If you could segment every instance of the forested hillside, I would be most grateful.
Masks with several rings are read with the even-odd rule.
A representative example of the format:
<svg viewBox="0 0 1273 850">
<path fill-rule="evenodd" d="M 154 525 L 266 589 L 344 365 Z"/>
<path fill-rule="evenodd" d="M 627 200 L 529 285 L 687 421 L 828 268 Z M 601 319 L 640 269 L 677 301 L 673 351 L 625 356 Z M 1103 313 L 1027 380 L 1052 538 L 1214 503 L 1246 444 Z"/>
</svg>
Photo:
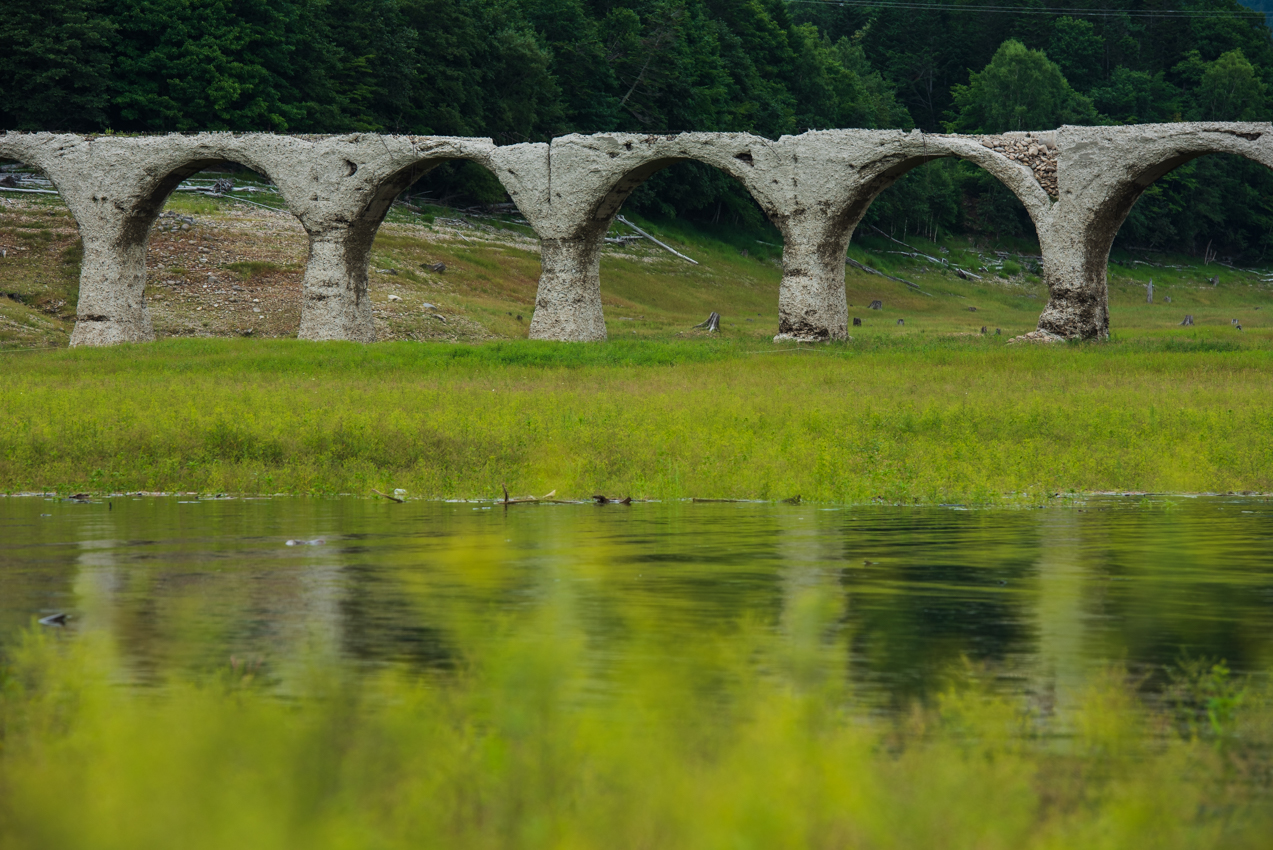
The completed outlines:
<svg viewBox="0 0 1273 850">
<path fill-rule="evenodd" d="M 769 137 L 827 127 L 921 128 L 927 131 L 988 132 L 1079 124 L 1202 120 L 1269 120 L 1273 46 L 1263 14 L 1228 0 L 1121 0 L 1118 12 L 1087 0 L 1008 0 L 992 7 L 976 3 L 839 3 L 816 0 L 7 0 L 0 18 L 0 123 L 7 129 L 143 132 L 242 130 L 297 132 L 373 131 L 491 136 L 501 143 L 546 139 L 566 132 L 744 130 Z M 1201 253 L 1209 249 L 1250 263 L 1273 253 L 1273 178 L 1259 165 L 1213 157 L 1187 165 L 1152 186 L 1119 236 L 1124 245 Z M 960 163 L 940 162 L 919 169 L 881 197 L 869 216 L 891 232 L 966 232 L 996 237 L 1030 235 L 1029 221 L 1013 198 L 985 176 Z M 740 188 L 706 167 L 686 165 L 652 180 L 629 203 L 647 213 L 759 225 L 761 215 Z M 499 185 L 475 167 L 450 167 L 431 177 L 433 192 L 465 202 L 498 200 Z"/>
</svg>

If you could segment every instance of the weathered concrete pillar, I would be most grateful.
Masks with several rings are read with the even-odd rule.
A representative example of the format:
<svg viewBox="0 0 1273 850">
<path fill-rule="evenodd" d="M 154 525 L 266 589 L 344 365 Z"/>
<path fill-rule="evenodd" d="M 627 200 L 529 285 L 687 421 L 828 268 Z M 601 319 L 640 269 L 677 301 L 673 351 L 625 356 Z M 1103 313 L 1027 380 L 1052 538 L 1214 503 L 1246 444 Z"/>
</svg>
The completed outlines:
<svg viewBox="0 0 1273 850">
<path fill-rule="evenodd" d="M 69 344 L 97 346 L 154 340 L 154 334 L 144 295 L 146 241 L 151 218 L 136 209 L 136 187 L 146 155 L 143 141 L 115 139 L 95 143 L 79 135 L 0 133 L 0 156 L 12 157 L 45 172 L 76 219 L 83 250 L 76 324 Z"/>
<path fill-rule="evenodd" d="M 541 238 L 541 258 L 542 268 L 529 333 L 531 339 L 585 342 L 604 341 L 607 337 L 600 291 L 600 257 L 605 231 L 601 230 L 570 238 Z"/>
<path fill-rule="evenodd" d="M 104 228 L 80 226 L 83 253 L 76 324 L 70 339 L 70 346 L 105 346 L 128 342 L 146 342 L 155 339 L 152 323 L 145 301 L 146 269 L 145 265 L 146 243 L 145 238 L 137 239 L 121 221 L 114 227 Z"/>
<path fill-rule="evenodd" d="M 303 284 L 301 320 L 297 338 L 309 340 L 348 340 L 362 342 L 375 342 L 376 334 L 370 299 L 367 290 L 371 239 L 364 233 L 365 227 L 346 225 L 309 232 L 309 254 Z"/>
<path fill-rule="evenodd" d="M 1043 259 L 1043 277 L 1049 289 L 1049 301 L 1038 322 L 1038 330 L 1067 339 L 1107 339 L 1109 335 L 1107 264 L 1112 235 L 1108 238 L 1083 238 L 1082 234 L 1072 235 L 1064 220 L 1052 219 L 1050 227 L 1039 227 L 1040 246 Z"/>
<path fill-rule="evenodd" d="M 829 216 L 804 214 L 791 217 L 782 223 L 781 229 L 784 237 L 783 272 L 779 295 L 779 329 L 774 341 L 822 341 L 847 339 L 848 314 L 845 287 L 845 258 L 852 228 Z"/>
</svg>

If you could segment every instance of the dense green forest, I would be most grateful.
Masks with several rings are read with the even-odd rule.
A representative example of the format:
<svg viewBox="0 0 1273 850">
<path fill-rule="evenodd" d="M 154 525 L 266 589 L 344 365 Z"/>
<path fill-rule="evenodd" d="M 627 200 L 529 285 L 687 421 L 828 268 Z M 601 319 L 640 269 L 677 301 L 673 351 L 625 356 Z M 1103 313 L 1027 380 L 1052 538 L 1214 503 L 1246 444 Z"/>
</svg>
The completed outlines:
<svg viewBox="0 0 1273 850">
<path fill-rule="evenodd" d="M 567 132 L 747 131 L 770 137 L 822 128 L 920 128 L 926 131 L 986 132 L 1076 124 L 1202 120 L 1269 120 L 1273 103 L 1273 41 L 1263 13 L 1229 0 L 1123 0 L 1118 9 L 1086 0 L 1006 0 L 992 7 L 973 2 L 849 3 L 809 0 L 6 0 L 0 19 L 0 125 L 7 129 L 161 132 L 209 129 L 302 132 L 374 131 L 489 136 L 502 143 L 547 139 Z M 1124 247 L 1220 254 L 1249 262 L 1273 257 L 1273 174 L 1250 162 L 1207 156 L 1163 178 L 1142 197 L 1119 238 Z M 879 198 L 867 220 L 893 233 L 967 233 L 995 238 L 1031 235 L 1030 223 L 1017 201 L 990 178 L 961 163 L 944 161 L 920 168 Z M 639 212 L 751 226 L 762 224 L 760 213 L 741 188 L 708 167 L 685 164 L 652 179 L 629 201 Z M 440 199 L 463 203 L 499 200 L 499 185 L 473 165 L 435 171 L 426 188 Z"/>
</svg>

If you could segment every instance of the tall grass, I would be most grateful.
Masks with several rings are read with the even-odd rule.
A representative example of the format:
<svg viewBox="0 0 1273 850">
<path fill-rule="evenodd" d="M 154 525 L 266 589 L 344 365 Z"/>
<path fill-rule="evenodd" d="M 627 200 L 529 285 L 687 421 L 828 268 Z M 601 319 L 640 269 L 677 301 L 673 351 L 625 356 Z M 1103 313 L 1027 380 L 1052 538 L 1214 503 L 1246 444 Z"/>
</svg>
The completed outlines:
<svg viewBox="0 0 1273 850">
<path fill-rule="evenodd" d="M 1244 691 L 1215 726 L 1181 723 L 1211 692 L 1197 688 L 1183 710 L 1148 706 L 1117 669 L 1092 678 L 1062 715 L 1039 701 L 998 695 L 971 671 L 934 703 L 894 717 L 863 716 L 842 687 L 846 642 L 832 637 L 837 610 L 817 594 L 798 598 L 779 629 L 740 624 L 717 640 L 676 647 L 638 645 L 611 668 L 584 663 L 584 635 L 561 597 L 515 623 L 454 671 L 429 675 L 312 673 L 307 681 L 275 686 L 264 669 L 232 660 L 218 673 L 143 689 L 120 687 L 120 664 L 102 639 L 59 640 L 32 631 L 4 671 L 0 696 L 0 848 L 152 848 L 536 847 L 675 848 L 1153 848 L 1266 847 L 1273 821 L 1269 784 L 1273 712 L 1265 699 Z"/>
<path fill-rule="evenodd" d="M 1273 491 L 1273 356 L 1268 351 L 1182 343 L 1015 349 L 976 339 L 917 345 L 827 346 L 804 352 L 724 343 L 640 343 L 570 346 L 522 342 L 473 347 L 409 344 L 375 346 L 193 339 L 103 350 L 11 355 L 0 399 L 0 488 L 10 491 L 43 489 L 346 492 L 397 486 L 423 497 L 490 497 L 505 483 L 515 492 L 585 497 L 598 492 L 646 497 L 803 498 L 832 501 L 993 501 L 1073 490 Z"/>
</svg>

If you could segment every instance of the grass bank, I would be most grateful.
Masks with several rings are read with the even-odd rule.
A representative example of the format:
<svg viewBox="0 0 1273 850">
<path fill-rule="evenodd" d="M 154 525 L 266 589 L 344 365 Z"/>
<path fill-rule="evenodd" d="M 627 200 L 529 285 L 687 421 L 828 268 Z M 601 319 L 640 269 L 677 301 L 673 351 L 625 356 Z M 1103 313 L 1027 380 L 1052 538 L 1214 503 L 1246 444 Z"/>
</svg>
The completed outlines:
<svg viewBox="0 0 1273 850">
<path fill-rule="evenodd" d="M 400 487 L 417 497 L 493 497 L 505 482 L 514 494 L 627 495 L 650 498 L 803 498 L 839 502 L 997 502 L 1006 498 L 1030 501 L 1064 491 L 1131 490 L 1174 492 L 1273 491 L 1273 350 L 1255 337 L 1244 343 L 1204 328 L 1176 337 L 1042 348 L 1006 346 L 1001 338 L 866 336 L 849 343 L 797 349 L 744 340 L 619 341 L 596 345 L 506 342 L 472 346 L 420 343 L 354 344 L 251 340 L 171 340 L 142 346 L 6 354 L 0 398 L 0 490 L 351 493 Z"/>
<path fill-rule="evenodd" d="M 1195 666 L 1177 676 L 1170 691 L 1145 701 L 1123 672 L 1112 669 L 1082 685 L 1066 712 L 1054 712 L 1046 691 L 1031 698 L 996 695 L 990 674 L 967 670 L 933 703 L 889 718 L 856 713 L 842 683 L 846 642 L 834 638 L 836 609 L 814 596 L 798 601 L 781 631 L 740 624 L 717 639 L 672 647 L 653 642 L 602 666 L 584 663 L 585 636 L 560 600 L 503 627 L 498 643 L 451 671 L 428 674 L 314 675 L 279 695 L 267 667 L 233 658 L 220 671 L 139 690 L 119 686 L 120 665 L 100 635 L 73 642 L 34 632 L 0 671 L 0 847 L 134 848 L 204 847 L 725 848 L 748 847 L 869 848 L 1264 848 L 1273 825 L 1269 782 L 1273 711 L 1265 695 L 1214 666 Z"/>
</svg>

